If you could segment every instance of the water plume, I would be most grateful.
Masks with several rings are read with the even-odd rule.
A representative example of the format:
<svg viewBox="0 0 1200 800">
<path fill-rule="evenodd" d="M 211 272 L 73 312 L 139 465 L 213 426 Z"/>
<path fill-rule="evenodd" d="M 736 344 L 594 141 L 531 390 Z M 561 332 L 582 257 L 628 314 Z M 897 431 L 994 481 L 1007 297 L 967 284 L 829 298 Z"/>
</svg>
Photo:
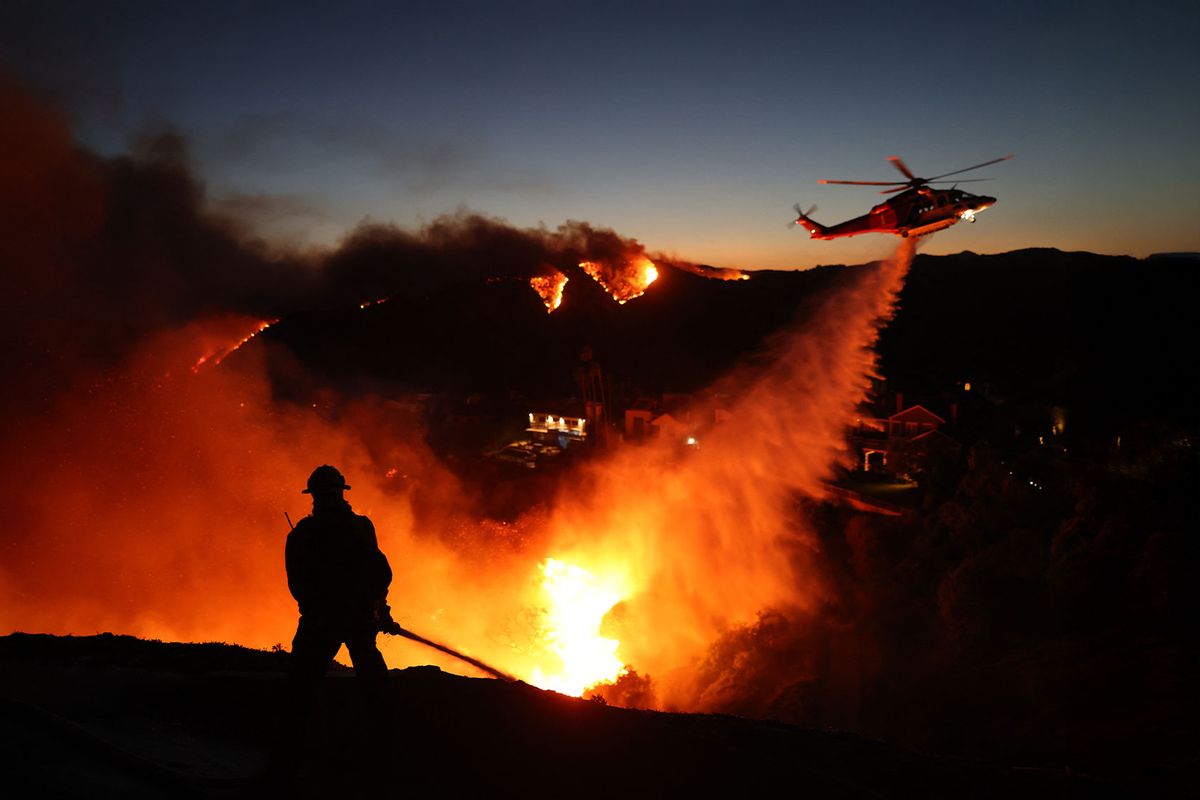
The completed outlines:
<svg viewBox="0 0 1200 800">
<path fill-rule="evenodd" d="M 609 632 L 620 641 L 621 658 L 657 680 L 666 707 L 694 708 L 708 688 L 695 683 L 695 669 L 713 643 L 729 630 L 753 623 L 761 612 L 810 612 L 829 591 L 812 557 L 814 542 L 798 498 L 824 498 L 823 483 L 848 456 L 845 433 L 876 369 L 873 346 L 880 326 L 888 320 L 913 255 L 912 243 L 903 240 L 892 258 L 872 268 L 864 268 L 819 301 L 800 324 L 776 337 L 767 353 L 717 383 L 715 396 L 733 398 L 721 412 L 722 422 L 699 434 L 698 448 L 671 439 L 625 449 L 590 470 L 555 508 L 550 523 L 554 552 L 599 574 L 620 573 L 633 588 L 608 619 Z M 712 418 L 715 408 L 693 408 L 693 419 Z"/>
</svg>

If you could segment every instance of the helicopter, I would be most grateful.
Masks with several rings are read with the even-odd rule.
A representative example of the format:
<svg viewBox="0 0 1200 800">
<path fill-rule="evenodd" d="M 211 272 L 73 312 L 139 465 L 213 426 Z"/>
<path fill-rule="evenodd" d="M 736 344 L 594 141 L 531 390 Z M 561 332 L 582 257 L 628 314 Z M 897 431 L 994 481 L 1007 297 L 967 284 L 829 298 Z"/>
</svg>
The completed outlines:
<svg viewBox="0 0 1200 800">
<path fill-rule="evenodd" d="M 798 216 L 789 226 L 798 225 L 806 229 L 813 239 L 832 239 L 874 232 L 895 234 L 903 238 L 925 235 L 948 227 L 963 220 L 973 223 L 977 213 L 996 203 L 995 197 L 971 194 L 957 189 L 957 183 L 976 182 L 989 179 L 971 179 L 956 181 L 950 189 L 936 189 L 929 185 L 935 183 L 952 183 L 944 178 L 1011 159 L 1012 154 L 929 178 L 917 177 L 898 156 L 888 159 L 908 180 L 891 182 L 820 180 L 821 184 L 895 187 L 882 190 L 881 194 L 898 194 L 873 207 L 867 214 L 830 226 L 821 225 L 811 218 L 816 205 L 803 212 L 798 203 L 794 207 Z"/>
</svg>

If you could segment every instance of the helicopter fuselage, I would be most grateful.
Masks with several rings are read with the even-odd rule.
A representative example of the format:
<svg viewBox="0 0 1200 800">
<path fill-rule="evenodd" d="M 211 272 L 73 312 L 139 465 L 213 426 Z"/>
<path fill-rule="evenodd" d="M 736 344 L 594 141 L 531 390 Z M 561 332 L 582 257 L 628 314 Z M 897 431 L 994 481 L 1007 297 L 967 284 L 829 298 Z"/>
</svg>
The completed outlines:
<svg viewBox="0 0 1200 800">
<path fill-rule="evenodd" d="M 803 214 L 795 222 L 808 230 L 813 239 L 832 239 L 868 233 L 894 234 L 905 238 L 923 235 L 947 228 L 963 220 L 974 222 L 974 215 L 996 203 L 995 197 L 976 195 L 956 189 L 935 189 L 922 186 L 906 190 L 873 207 L 867 214 L 830 226 L 823 226 Z"/>
</svg>

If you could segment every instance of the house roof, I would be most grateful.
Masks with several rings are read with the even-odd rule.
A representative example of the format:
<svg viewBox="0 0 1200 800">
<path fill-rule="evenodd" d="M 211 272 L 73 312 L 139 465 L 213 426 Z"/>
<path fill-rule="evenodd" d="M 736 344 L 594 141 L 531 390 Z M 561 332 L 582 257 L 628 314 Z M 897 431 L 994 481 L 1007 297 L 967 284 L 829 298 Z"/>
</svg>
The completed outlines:
<svg viewBox="0 0 1200 800">
<path fill-rule="evenodd" d="M 664 413 L 651 419 L 651 424 L 657 426 L 665 426 L 683 427 L 683 423 L 669 413 Z"/>
<path fill-rule="evenodd" d="M 944 424 L 945 420 L 927 409 L 920 405 L 915 405 L 889 417 L 890 421 L 939 424 Z"/>
</svg>

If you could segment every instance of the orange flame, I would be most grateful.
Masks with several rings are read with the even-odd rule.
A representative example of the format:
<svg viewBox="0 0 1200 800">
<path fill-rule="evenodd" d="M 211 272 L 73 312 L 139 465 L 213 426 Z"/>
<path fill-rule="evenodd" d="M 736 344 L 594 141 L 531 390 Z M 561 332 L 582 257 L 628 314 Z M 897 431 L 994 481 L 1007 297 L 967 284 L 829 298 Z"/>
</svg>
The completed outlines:
<svg viewBox="0 0 1200 800">
<path fill-rule="evenodd" d="M 530 680 L 533 685 L 575 696 L 581 696 L 585 690 L 599 683 L 615 681 L 625 670 L 625 665 L 617 655 L 619 642 L 601 635 L 600 628 L 605 616 L 628 592 L 614 576 L 602 581 L 583 567 L 548 557 L 540 566 L 544 579 L 541 587 L 548 601 L 543 617 L 544 637 L 549 650 L 560 664 L 557 669 L 547 673 L 541 665 L 534 666 Z"/>
<path fill-rule="evenodd" d="M 547 313 L 551 313 L 561 305 L 564 288 L 569 279 L 566 275 L 555 269 L 550 275 L 536 276 L 530 279 L 530 285 L 542 299 L 547 309 Z"/>
<path fill-rule="evenodd" d="M 715 267 L 697 264 L 685 261 L 671 261 L 670 265 L 682 270 L 690 272 L 704 278 L 729 281 L 738 280 L 750 280 L 750 275 L 737 269 Z"/>
<path fill-rule="evenodd" d="M 202 356 L 192 365 L 192 372 L 197 373 L 206 365 L 217 366 L 227 357 L 247 343 L 262 332 L 278 322 L 278 318 L 270 320 L 264 320 L 256 322 L 252 330 L 231 344 L 222 345 Z"/>
<path fill-rule="evenodd" d="M 641 296 L 646 290 L 659 276 L 658 270 L 654 263 L 644 256 L 637 256 L 627 261 L 623 268 L 612 268 L 600 262 L 590 261 L 579 262 L 579 267 L 596 281 L 620 304 Z"/>
</svg>

